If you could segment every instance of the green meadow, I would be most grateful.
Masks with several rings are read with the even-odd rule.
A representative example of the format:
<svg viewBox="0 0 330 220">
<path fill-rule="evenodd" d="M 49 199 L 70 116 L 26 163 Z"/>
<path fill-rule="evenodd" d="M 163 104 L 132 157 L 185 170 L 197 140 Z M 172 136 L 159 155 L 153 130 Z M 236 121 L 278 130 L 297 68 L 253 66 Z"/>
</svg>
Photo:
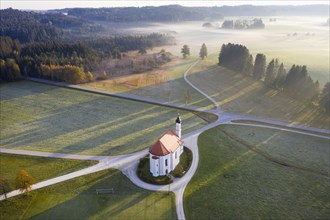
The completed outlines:
<svg viewBox="0 0 330 220">
<path fill-rule="evenodd" d="M 50 152 L 95 155 L 115 155 L 135 152 L 147 148 L 156 141 L 158 137 L 170 129 L 175 129 L 175 118 L 179 112 L 183 121 L 183 134 L 204 127 L 207 123 L 192 113 L 185 111 L 111 97 L 31 82 L 23 81 L 0 85 L 1 103 L 0 114 L 1 132 L 0 136 L 2 148 L 33 150 Z"/>
<path fill-rule="evenodd" d="M 249 115 L 264 118 L 283 121 L 297 124 L 329 129 L 330 119 L 329 115 L 328 115 L 316 106 L 310 103 L 305 103 L 292 98 L 277 90 L 271 89 L 265 86 L 262 82 L 253 80 L 251 77 L 247 77 L 222 67 L 216 65 L 210 66 L 210 61 L 203 63 L 202 61 L 188 77 L 191 82 L 218 102 L 224 111 L 244 115 Z"/>
<path fill-rule="evenodd" d="M 92 83 L 81 84 L 81 86 L 119 93 L 126 93 L 148 98 L 176 104 L 184 104 L 196 106 L 203 108 L 210 109 L 214 108 L 213 103 L 201 94 L 188 85 L 183 79 L 183 75 L 186 71 L 197 59 L 192 58 L 188 58 L 184 60 L 180 58 L 181 59 L 176 59 L 170 63 L 165 65 L 158 69 L 140 74 L 136 74 L 114 78 L 109 80 L 90 82 Z"/>
<path fill-rule="evenodd" d="M 106 170 L 77 178 L 31 192 L 27 195 L 16 196 L 0 202 L 0 218 L 9 220 L 14 219 L 176 219 L 175 202 L 174 194 L 165 192 L 152 192 L 139 188 L 132 183 L 118 170 Z M 112 189 L 113 193 L 96 194 L 96 189 Z"/>
<path fill-rule="evenodd" d="M 198 141 L 200 154 L 200 158 L 198 170 L 187 187 L 184 196 L 184 206 L 187 219 L 327 219 L 330 214 L 329 173 L 329 145 L 327 139 L 312 138 L 302 135 L 283 132 L 276 132 L 270 129 L 230 125 L 221 125 L 201 134 Z M 324 171 L 325 175 L 318 172 Z"/>
<path fill-rule="evenodd" d="M 59 176 L 82 169 L 96 164 L 98 161 L 92 161 L 76 160 L 68 159 L 50 158 L 31 156 L 21 155 L 17 155 L 1 153 L 0 156 L 0 179 L 8 181 L 9 185 L 12 190 L 16 188 L 15 181 L 17 173 L 21 170 L 25 170 L 38 182 L 55 177 Z"/>
</svg>

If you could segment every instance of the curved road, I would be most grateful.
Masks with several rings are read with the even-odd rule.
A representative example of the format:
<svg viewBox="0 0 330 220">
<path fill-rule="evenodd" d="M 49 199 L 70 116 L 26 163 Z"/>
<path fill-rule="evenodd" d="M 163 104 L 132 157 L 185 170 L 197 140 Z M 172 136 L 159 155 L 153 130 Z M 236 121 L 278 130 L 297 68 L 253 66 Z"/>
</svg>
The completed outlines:
<svg viewBox="0 0 330 220">
<path fill-rule="evenodd" d="M 32 186 L 32 190 L 38 189 L 47 186 L 71 179 L 76 177 L 85 175 L 106 169 L 113 168 L 121 170 L 133 183 L 142 188 L 150 190 L 161 191 L 171 191 L 175 193 L 176 197 L 176 209 L 178 219 L 183 220 L 185 219 L 183 204 L 183 196 L 185 188 L 197 170 L 199 159 L 198 147 L 197 143 L 198 137 L 202 132 L 221 124 L 239 124 L 249 126 L 265 127 L 313 136 L 330 139 L 330 136 L 310 133 L 307 131 L 322 132 L 320 133 L 330 134 L 329 130 L 315 128 L 290 124 L 283 122 L 259 118 L 251 116 L 244 116 L 223 112 L 217 102 L 190 82 L 187 78 L 187 74 L 199 61 L 199 59 L 188 68 L 184 74 L 184 80 L 197 91 L 210 100 L 217 109 L 208 110 L 194 106 L 181 105 L 149 99 L 127 94 L 120 94 L 72 85 L 46 80 L 31 78 L 27 78 L 27 80 L 84 91 L 138 101 L 175 108 L 192 111 L 197 111 L 210 113 L 218 116 L 218 120 L 204 127 L 183 136 L 183 140 L 186 146 L 192 150 L 193 154 L 193 160 L 190 170 L 181 178 L 175 178 L 173 184 L 163 186 L 159 186 L 146 183 L 140 180 L 135 173 L 140 159 L 148 153 L 148 149 L 136 153 L 118 156 L 91 156 L 85 155 L 63 154 L 41 152 L 21 150 L 13 150 L 0 148 L 0 153 L 6 153 L 30 155 L 46 157 L 65 158 L 87 160 L 96 160 L 100 162 L 93 166 L 71 173 L 51 179 L 37 183 Z M 233 123 L 232 120 L 249 120 L 271 124 L 279 126 L 284 126 L 287 128 L 282 128 L 257 124 Z M 7 194 L 7 198 L 22 194 L 18 189 Z M 307 130 L 305 131 L 296 131 L 289 128 L 297 128 Z M 4 195 L 0 195 L 0 201 L 5 199 Z"/>
</svg>

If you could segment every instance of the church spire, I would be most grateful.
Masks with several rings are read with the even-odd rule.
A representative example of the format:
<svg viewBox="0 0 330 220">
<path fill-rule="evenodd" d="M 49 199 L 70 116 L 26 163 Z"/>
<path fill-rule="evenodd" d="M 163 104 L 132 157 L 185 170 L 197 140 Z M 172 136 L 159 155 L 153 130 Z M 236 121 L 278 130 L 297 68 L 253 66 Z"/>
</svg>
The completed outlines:
<svg viewBox="0 0 330 220">
<path fill-rule="evenodd" d="M 179 112 L 178 115 L 176 119 L 176 123 L 177 123 L 181 124 L 181 120 Z"/>
<path fill-rule="evenodd" d="M 180 139 L 181 137 L 181 125 L 182 123 L 179 112 L 178 115 L 176 119 L 176 134 Z"/>
</svg>

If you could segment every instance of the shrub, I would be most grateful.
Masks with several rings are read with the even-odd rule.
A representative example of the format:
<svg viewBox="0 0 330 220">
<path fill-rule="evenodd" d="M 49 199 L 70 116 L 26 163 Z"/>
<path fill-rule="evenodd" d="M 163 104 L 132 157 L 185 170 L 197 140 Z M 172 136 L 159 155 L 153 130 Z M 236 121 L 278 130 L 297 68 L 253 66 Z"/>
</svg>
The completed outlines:
<svg viewBox="0 0 330 220">
<path fill-rule="evenodd" d="M 140 159 L 140 160 L 137 171 L 137 176 L 143 181 L 151 184 L 160 185 L 165 185 L 169 184 L 173 182 L 173 178 L 172 175 L 162 176 L 157 177 L 153 177 L 151 173 L 150 172 L 149 155 L 148 155 L 144 157 Z"/>
</svg>

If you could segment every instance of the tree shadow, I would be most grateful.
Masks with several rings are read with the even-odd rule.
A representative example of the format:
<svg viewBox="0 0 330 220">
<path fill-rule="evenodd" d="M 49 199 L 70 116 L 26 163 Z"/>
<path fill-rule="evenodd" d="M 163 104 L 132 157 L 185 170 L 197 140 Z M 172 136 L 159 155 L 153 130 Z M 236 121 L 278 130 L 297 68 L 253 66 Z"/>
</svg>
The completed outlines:
<svg viewBox="0 0 330 220">
<path fill-rule="evenodd" d="M 219 103 L 223 110 L 238 114 L 268 118 L 270 119 L 305 125 L 329 129 L 330 117 L 323 112 L 316 106 L 292 98 L 283 92 L 267 87 L 260 81 L 256 81 L 251 78 L 221 67 L 213 69 L 199 72 L 189 75 L 188 79 L 198 87 L 212 97 Z"/>
<path fill-rule="evenodd" d="M 163 195 L 152 197 L 153 192 L 141 189 L 132 184 L 128 179 L 117 170 L 113 171 L 102 171 L 103 174 L 87 181 L 79 183 L 89 187 L 88 188 L 80 192 L 71 199 L 67 200 L 63 199 L 54 206 L 47 209 L 36 215 L 29 217 L 29 219 L 88 219 L 92 218 L 101 219 L 111 219 L 118 218 L 118 216 L 123 216 L 120 218 L 133 218 L 145 212 L 151 207 L 164 197 L 166 193 Z M 111 189 L 115 190 L 113 193 L 105 194 L 96 194 L 96 189 Z M 62 192 L 65 193 L 75 186 L 72 186 Z M 57 193 L 57 189 L 53 189 L 50 193 Z M 53 187 L 60 189 L 61 186 L 55 186 Z M 79 189 L 80 186 L 74 187 Z M 71 184 L 67 182 L 66 184 Z"/>
<path fill-rule="evenodd" d="M 37 84 L 33 83 L 33 89 L 31 89 L 31 82 L 25 81 L 17 81 L 19 82 L 5 83 L 1 83 L 0 86 L 0 100 L 3 101 L 8 101 L 14 99 L 21 98 L 27 96 L 36 95 L 49 92 L 53 90 L 55 90 L 59 88 L 55 86 L 51 86 L 43 84 Z M 9 92 L 13 89 L 11 88 L 15 88 L 15 93 Z"/>
</svg>

